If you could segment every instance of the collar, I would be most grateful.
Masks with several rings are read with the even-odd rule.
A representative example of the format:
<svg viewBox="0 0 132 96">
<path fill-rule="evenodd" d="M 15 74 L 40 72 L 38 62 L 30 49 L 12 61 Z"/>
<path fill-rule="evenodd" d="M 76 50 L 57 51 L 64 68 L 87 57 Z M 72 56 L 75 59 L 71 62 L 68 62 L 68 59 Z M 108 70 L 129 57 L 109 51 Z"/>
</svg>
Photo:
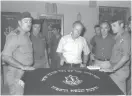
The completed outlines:
<svg viewBox="0 0 132 96">
<path fill-rule="evenodd" d="M 100 34 L 101 38 L 105 39 L 106 38 L 110 35 L 109 32 L 105 38 L 103 38 L 103 36 L 101 35 Z"/>
<path fill-rule="evenodd" d="M 76 40 L 80 38 L 82 36 L 77 37 L 79 38 L 73 39 L 72 36 L 72 32 L 69 33 L 71 34 L 69 34 L 72 40 Z"/>
<path fill-rule="evenodd" d="M 16 28 L 20 31 L 20 35 L 22 31 L 23 32 L 24 32 L 20 27 Z M 30 36 L 30 32 L 26 32 L 25 34 L 22 35 L 26 35 Z"/>
<path fill-rule="evenodd" d="M 116 35 L 115 38 L 116 39 L 120 37 L 120 38 L 124 35 L 125 31 L 122 31 L 122 32 Z"/>
</svg>

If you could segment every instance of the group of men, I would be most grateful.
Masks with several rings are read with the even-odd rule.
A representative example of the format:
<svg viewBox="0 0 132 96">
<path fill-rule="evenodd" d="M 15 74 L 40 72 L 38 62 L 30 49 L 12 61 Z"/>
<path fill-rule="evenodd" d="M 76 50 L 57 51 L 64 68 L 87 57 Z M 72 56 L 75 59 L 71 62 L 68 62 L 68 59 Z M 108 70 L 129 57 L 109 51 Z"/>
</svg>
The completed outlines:
<svg viewBox="0 0 132 96">
<path fill-rule="evenodd" d="M 125 31 L 124 24 L 123 20 L 117 17 L 113 17 L 111 23 L 111 27 L 108 22 L 105 21 L 100 24 L 100 25 L 101 26 L 97 25 L 93 28 L 95 28 L 96 35 L 92 38 L 90 44 L 91 42 L 91 51 L 92 49 L 91 58 L 92 64 L 99 66 L 102 68 L 100 71 L 111 72 L 110 76 L 113 80 L 123 92 L 125 95 L 126 93 L 126 81 L 128 77 L 130 74 L 130 59 L 131 45 L 130 47 L 131 41 L 130 32 L 131 26 L 131 22 L 129 22 L 129 30 L 127 31 Z M 112 36 L 110 33 L 110 27 L 112 28 L 113 34 Z"/>
<path fill-rule="evenodd" d="M 23 12 L 17 17 L 18 23 L 18 27 L 14 30 L 6 35 L 6 40 L 4 48 L 2 52 L 2 60 L 3 64 L 7 64 L 8 70 L 7 74 L 6 75 L 6 81 L 9 87 L 10 93 L 10 94 L 14 94 L 18 95 L 19 94 L 23 94 L 23 90 L 22 86 L 18 86 L 21 84 L 19 84 L 20 79 L 23 75 L 26 70 L 32 70 L 40 68 L 49 68 L 53 66 L 53 63 L 49 65 L 48 54 L 45 37 L 42 31 L 41 32 L 41 28 L 43 21 L 44 20 L 34 19 L 32 18 L 30 13 L 28 12 Z M 55 41 L 55 39 L 56 37 L 58 41 L 60 37 L 61 36 L 57 37 L 59 33 L 59 32 L 56 28 L 55 30 L 55 26 L 52 26 L 53 30 L 53 34 L 55 34 L 56 35 L 51 37 L 55 37 L 53 41 Z M 52 53 L 51 55 L 55 54 L 54 49 L 55 49 L 53 45 L 51 45 L 50 48 Z M 50 56 L 52 60 L 50 61 L 54 62 L 56 57 L 54 58 L 51 56 Z M 58 65 L 54 66 L 57 67 Z M 57 44 L 56 42 L 56 44 L 55 47 Z"/>
<path fill-rule="evenodd" d="M 48 67 L 55 68 L 63 67 L 66 68 L 75 68 L 86 67 L 87 64 L 89 60 L 88 61 L 89 55 L 92 62 L 91 64 L 95 66 L 99 66 L 101 68 L 100 71 L 111 72 L 110 76 L 113 80 L 126 95 L 126 78 L 127 78 L 129 74 L 130 54 L 130 34 L 124 30 L 124 22 L 118 18 L 114 16 L 111 23 L 111 27 L 108 22 L 102 22 L 101 24 L 94 27 L 97 33 L 93 38 L 91 41 L 91 44 L 90 49 L 85 38 L 81 36 L 80 36 L 84 28 L 84 25 L 80 22 L 82 21 L 75 21 L 73 24 L 71 32 L 69 34 L 62 37 L 59 35 L 59 31 L 54 28 L 53 32 L 55 36 L 52 41 L 53 42 L 56 40 L 55 44 L 51 44 L 51 45 L 55 45 L 54 47 L 50 46 L 51 47 L 52 47 L 49 52 L 50 52 L 51 61 L 51 65 L 50 65 L 48 60 L 47 51 L 44 45 L 45 45 L 46 42 L 42 32 L 40 32 L 41 28 L 41 25 L 42 21 L 40 20 L 33 20 L 29 12 L 23 12 L 20 17 L 19 15 L 18 22 L 18 28 L 13 31 L 7 35 L 6 40 L 6 42 L 4 48 L 2 52 L 2 60 L 8 64 L 8 66 L 7 79 L 6 79 L 9 86 L 10 92 L 10 94 L 13 94 L 18 95 L 23 94 L 23 88 L 19 83 L 21 82 L 19 82 L 25 71 L 26 70 L 33 70 L 39 68 L 50 68 Z M 109 33 L 110 29 L 110 26 L 115 34 L 114 36 Z M 32 32 L 30 37 L 30 35 L 31 28 L 32 26 Z M 83 59 L 82 56 L 82 51 L 83 53 Z"/>
</svg>

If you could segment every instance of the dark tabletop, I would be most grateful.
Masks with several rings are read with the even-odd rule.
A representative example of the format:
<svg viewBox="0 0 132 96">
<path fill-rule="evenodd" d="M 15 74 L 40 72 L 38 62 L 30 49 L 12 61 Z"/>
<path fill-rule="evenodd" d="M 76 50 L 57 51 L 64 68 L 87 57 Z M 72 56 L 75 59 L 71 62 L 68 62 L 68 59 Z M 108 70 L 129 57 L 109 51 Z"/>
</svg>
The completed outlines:
<svg viewBox="0 0 132 96">
<path fill-rule="evenodd" d="M 94 71 L 93 71 L 86 69 L 56 69 L 58 70 L 50 69 L 45 69 L 41 68 L 33 71 L 27 71 L 22 78 L 23 81 L 25 82 L 24 95 L 123 95 L 122 91 L 118 88 L 118 87 L 111 79 L 107 74 L 103 72 L 99 72 L 98 70 Z"/>
</svg>

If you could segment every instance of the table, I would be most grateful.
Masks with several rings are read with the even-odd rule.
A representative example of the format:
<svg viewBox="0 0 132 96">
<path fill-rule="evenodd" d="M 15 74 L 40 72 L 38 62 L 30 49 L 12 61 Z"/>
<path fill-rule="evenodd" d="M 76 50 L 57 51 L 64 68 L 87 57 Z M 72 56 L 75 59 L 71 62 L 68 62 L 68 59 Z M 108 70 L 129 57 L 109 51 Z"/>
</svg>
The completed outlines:
<svg viewBox="0 0 132 96">
<path fill-rule="evenodd" d="M 56 69 L 45 69 L 41 68 L 33 71 L 27 71 L 22 78 L 23 81 L 25 82 L 24 95 L 123 95 L 123 93 L 112 80 L 107 74 L 103 72 L 99 72 L 98 70 L 94 71 L 93 71 L 86 69 L 62 69 L 64 68 Z"/>
</svg>

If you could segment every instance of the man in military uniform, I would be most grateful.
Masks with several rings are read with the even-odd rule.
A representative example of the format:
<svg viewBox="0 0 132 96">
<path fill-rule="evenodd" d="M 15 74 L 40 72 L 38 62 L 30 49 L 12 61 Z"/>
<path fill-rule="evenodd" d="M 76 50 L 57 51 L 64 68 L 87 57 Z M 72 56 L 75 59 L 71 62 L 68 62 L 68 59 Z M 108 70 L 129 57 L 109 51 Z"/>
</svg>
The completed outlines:
<svg viewBox="0 0 132 96">
<path fill-rule="evenodd" d="M 58 46 L 58 44 L 61 38 L 61 34 L 60 33 L 61 29 L 59 24 L 54 24 L 56 25 L 52 25 L 52 30 L 53 28 L 51 35 L 50 43 L 49 44 L 49 48 L 50 52 L 49 53 L 51 61 L 51 65 L 50 68 L 55 68 L 53 69 L 61 67 L 60 64 L 60 57 L 59 57 L 57 52 L 56 51 L 56 50 Z"/>
<path fill-rule="evenodd" d="M 44 36 L 41 31 L 41 27 L 42 21 L 43 20 L 35 19 L 33 21 L 32 31 L 31 35 L 31 39 L 33 46 L 34 64 L 33 66 L 36 68 L 49 68 L 48 61 L 48 59 L 46 47 L 46 42 Z"/>
<path fill-rule="evenodd" d="M 23 75 L 25 70 L 34 70 L 34 68 L 30 66 L 33 64 L 33 55 L 32 44 L 29 37 L 30 35 L 29 31 L 30 31 L 32 23 L 32 18 L 29 12 L 24 12 L 19 15 L 21 16 L 18 16 L 18 28 L 11 32 L 7 35 L 5 44 L 4 48 L 2 52 L 2 60 L 6 63 L 8 64 L 8 71 L 6 75 L 6 77 L 7 83 L 9 87 L 10 95 L 19 95 L 23 94 L 23 89 L 21 85 L 20 87 L 20 79 Z"/>
<path fill-rule="evenodd" d="M 120 89 L 121 89 L 124 94 L 126 94 L 126 79 L 127 79 L 129 75 L 129 71 L 130 57 L 130 50 L 131 46 L 130 48 L 131 45 L 130 36 L 128 32 L 125 32 L 124 25 L 123 19 L 122 21 L 119 17 L 114 16 L 112 20 L 112 23 L 111 24 L 113 32 L 117 34 L 115 37 L 116 43 L 113 48 L 112 53 L 112 55 L 110 61 L 111 67 L 108 69 L 103 69 L 107 72 L 112 72 L 114 73 L 110 74 L 110 76 Z"/>
</svg>

